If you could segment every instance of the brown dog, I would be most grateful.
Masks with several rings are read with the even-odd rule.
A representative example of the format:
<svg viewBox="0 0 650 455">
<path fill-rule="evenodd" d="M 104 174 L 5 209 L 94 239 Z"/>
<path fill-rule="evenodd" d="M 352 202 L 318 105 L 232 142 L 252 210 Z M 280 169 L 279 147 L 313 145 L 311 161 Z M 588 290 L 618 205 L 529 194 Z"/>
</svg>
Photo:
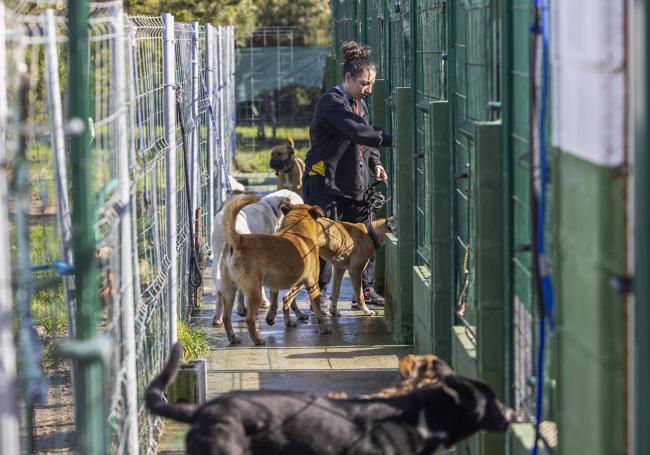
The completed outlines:
<svg viewBox="0 0 650 455">
<path fill-rule="evenodd" d="M 302 197 L 302 178 L 305 168 L 305 164 L 303 160 L 295 155 L 295 148 L 293 139 L 289 137 L 286 143 L 273 147 L 269 166 L 276 171 L 277 179 L 277 190 L 286 189 L 293 191 Z"/>
<path fill-rule="evenodd" d="M 410 355 L 402 358 L 399 363 L 399 368 L 402 379 L 397 383 L 372 394 L 361 395 L 355 398 L 366 399 L 387 398 L 405 395 L 412 392 L 416 389 L 437 383 L 442 377 L 453 373 L 453 371 L 445 362 L 435 355 Z M 349 399 L 348 393 L 335 391 L 327 393 L 326 396 L 331 399 Z"/>
<path fill-rule="evenodd" d="M 362 288 L 362 273 L 374 251 L 384 243 L 385 233 L 391 232 L 390 223 L 394 222 L 394 217 L 373 220 L 369 224 L 341 222 L 322 217 L 316 221 L 321 228 L 319 239 L 320 248 L 319 253 L 321 257 L 333 266 L 333 274 L 331 300 L 329 311 L 334 317 L 340 317 L 340 312 L 337 308 L 343 274 L 348 270 L 353 291 L 361 309 L 367 315 L 372 316 L 376 314 L 366 306 Z M 299 286 L 288 291 L 284 298 L 285 312 L 300 289 Z"/>
<path fill-rule="evenodd" d="M 258 334 L 255 318 L 262 299 L 260 294 L 262 286 L 271 289 L 271 308 L 269 312 L 277 310 L 277 290 L 293 288 L 299 283 L 306 286 L 314 313 L 318 323 L 320 333 L 329 333 L 330 329 L 325 324 L 324 319 L 325 315 L 320 311 L 320 292 L 318 287 L 319 253 L 318 237 L 320 228 L 315 220 L 324 215 L 322 208 L 301 204 L 282 203 L 278 206 L 285 216 L 276 235 L 254 234 L 241 234 L 236 231 L 235 226 L 237 215 L 243 207 L 257 201 L 256 196 L 244 195 L 229 201 L 224 209 L 223 222 L 226 240 L 224 246 L 221 263 L 222 289 L 224 308 L 223 322 L 229 341 L 235 345 L 242 341 L 234 335 L 231 320 L 232 308 L 237 288 L 241 289 L 248 301 L 247 323 L 250 336 L 256 345 L 261 345 L 266 343 Z M 284 313 L 286 320 L 290 321 L 288 309 Z"/>
</svg>

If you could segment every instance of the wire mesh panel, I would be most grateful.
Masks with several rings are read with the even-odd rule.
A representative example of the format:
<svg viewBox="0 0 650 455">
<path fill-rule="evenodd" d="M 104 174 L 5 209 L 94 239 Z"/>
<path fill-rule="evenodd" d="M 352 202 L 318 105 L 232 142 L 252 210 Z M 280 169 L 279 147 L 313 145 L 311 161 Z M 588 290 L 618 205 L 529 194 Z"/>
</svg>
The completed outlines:
<svg viewBox="0 0 650 455">
<path fill-rule="evenodd" d="M 450 9 L 450 59 L 454 64 L 449 73 L 450 85 L 450 103 L 452 111 L 452 157 L 455 186 L 453 206 L 454 210 L 454 248 L 453 252 L 455 292 L 457 304 L 456 313 L 459 320 L 468 328 L 470 333 L 475 333 L 477 317 L 477 306 L 474 298 L 472 241 L 473 235 L 473 210 L 474 202 L 472 195 L 474 191 L 471 174 L 474 160 L 474 122 L 492 119 L 489 104 L 496 82 L 495 75 L 492 71 L 492 15 L 491 2 L 485 0 L 455 2 L 447 5 Z"/>
<path fill-rule="evenodd" d="M 384 0 L 367 0 L 366 8 L 367 22 L 366 44 L 369 46 L 372 52 L 371 57 L 378 66 L 377 78 L 383 78 L 386 73 L 385 62 L 385 51 L 384 24 L 385 20 L 384 15 Z"/>
<path fill-rule="evenodd" d="M 330 47 L 324 43 L 304 43 L 309 31 L 296 27 L 260 27 L 253 32 L 245 44 L 236 49 L 238 146 L 240 152 L 270 151 L 271 147 L 291 137 L 296 141 L 296 148 L 305 150 L 308 146 L 308 127 L 312 119 L 323 81 L 323 73 L 326 57 L 331 51 Z"/>
<path fill-rule="evenodd" d="M 133 182 L 131 195 L 135 246 L 137 250 L 136 297 L 136 315 L 135 324 L 138 378 L 138 395 L 141 396 L 148 382 L 164 362 L 167 354 L 168 297 L 165 291 L 170 262 L 165 239 L 167 235 L 166 220 L 167 211 L 166 196 L 166 167 L 165 156 L 168 147 L 162 134 L 163 128 L 163 26 L 159 17 L 131 17 L 128 21 L 127 31 L 130 37 L 129 72 L 131 102 L 129 106 L 131 131 L 131 169 Z M 140 446 L 148 450 L 153 450 L 158 435 L 162 429 L 162 421 L 150 415 L 141 403 L 137 410 L 140 430 Z"/>
<path fill-rule="evenodd" d="M 177 122 L 176 143 L 165 140 L 164 65 L 163 21 L 156 17 L 124 17 L 120 1 L 92 4 L 89 20 L 90 129 L 92 158 L 89 164 L 98 209 L 93 215 L 96 259 L 100 266 L 100 307 L 97 329 L 111 340 L 112 352 L 102 381 L 109 398 L 101 412 L 108 417 L 107 436 L 109 453 L 155 453 L 163 421 L 148 414 L 141 399 L 146 385 L 160 370 L 168 354 L 170 300 L 169 287 L 171 261 L 167 238 L 169 170 L 176 173 L 178 272 L 180 285 L 170 299 L 179 303 L 181 319 L 187 319 L 191 310 L 188 297 L 199 269 L 190 267 L 191 236 L 189 207 L 204 209 L 196 230 L 201 245 L 208 245 L 207 214 L 209 181 L 223 187 L 221 171 L 230 164 L 234 142 L 234 34 L 231 26 L 218 30 L 220 47 L 212 59 L 220 69 L 219 84 L 211 95 L 204 88 L 205 79 L 216 77 L 205 70 L 205 27 L 178 23 L 174 31 L 176 76 L 182 122 Z M 67 65 L 67 32 L 63 6 L 60 16 L 26 1 L 8 10 L 3 25 L 10 24 L 0 45 L 7 56 L 7 65 L 18 70 L 8 73 L 6 90 L 8 113 L 4 141 L 10 145 L 7 163 L 11 175 L 23 182 L 13 194 L 8 216 L 12 224 L 12 266 L 16 271 L 16 311 L 20 327 L 19 374 L 23 381 L 22 405 L 23 445 L 27 451 L 72 450 L 74 446 L 75 417 L 70 369 L 51 355 L 54 340 L 74 334 L 74 302 L 70 297 L 71 283 L 69 189 L 64 134 Z M 179 153 L 170 170 L 166 158 L 173 146 L 188 154 Z M 41 362 L 51 383 L 46 389 L 37 363 Z M 222 193 L 213 194 L 217 206 L 222 205 Z M 207 157 L 210 143 L 219 153 Z M 46 396 L 52 401 L 45 407 L 38 400 Z M 211 172 L 207 159 L 218 160 Z"/>
<path fill-rule="evenodd" d="M 14 312 L 17 316 L 19 372 L 21 379 L 21 402 L 23 433 L 22 445 L 28 450 L 39 450 L 59 444 L 70 444 L 70 435 L 52 433 L 54 429 L 69 430 L 73 412 L 71 396 L 64 384 L 70 380 L 70 370 L 53 356 L 53 341 L 75 329 L 69 324 L 73 317 L 72 306 L 70 281 L 57 274 L 69 265 L 69 245 L 60 239 L 70 239 L 69 215 L 67 211 L 65 162 L 60 161 L 63 150 L 61 114 L 61 87 L 65 83 L 59 80 L 61 66 L 52 58 L 58 53 L 63 53 L 66 32 L 63 20 L 52 13 L 46 16 L 43 8 L 24 2 L 7 6 L 2 26 L 5 30 L 5 41 L 1 43 L 6 53 L 6 83 L 7 117 L 5 163 L 11 183 L 9 211 L 0 215 L 10 222 L 10 247 L 14 294 Z M 54 266 L 58 259 L 62 267 Z"/>
<path fill-rule="evenodd" d="M 416 239 L 417 257 L 419 264 L 431 267 L 431 222 L 432 218 L 430 197 L 432 192 L 431 171 L 431 157 L 429 103 L 435 100 L 442 100 L 446 98 L 446 2 L 438 0 L 418 0 L 414 6 L 416 10 L 415 51 L 414 71 L 415 79 L 416 113 L 415 121 L 416 131 L 415 143 L 416 159 L 415 163 L 416 207 Z"/>
</svg>

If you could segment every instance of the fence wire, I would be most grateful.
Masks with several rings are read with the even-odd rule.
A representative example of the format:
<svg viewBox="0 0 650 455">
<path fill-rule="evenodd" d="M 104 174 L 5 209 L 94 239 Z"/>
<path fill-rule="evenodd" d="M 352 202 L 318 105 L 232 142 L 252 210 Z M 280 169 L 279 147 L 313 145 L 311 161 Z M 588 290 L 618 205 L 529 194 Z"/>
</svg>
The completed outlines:
<svg viewBox="0 0 650 455">
<path fill-rule="evenodd" d="M 92 173 L 97 203 L 95 216 L 96 256 L 99 264 L 101 309 L 98 319 L 99 331 L 111 337 L 113 349 L 106 376 L 109 453 L 155 453 L 163 422 L 146 412 L 142 399 L 146 385 L 161 368 L 168 354 L 172 313 L 187 321 L 192 311 L 190 253 L 194 240 L 200 247 L 198 260 L 208 255 L 211 220 L 226 198 L 224 179 L 230 167 L 234 148 L 234 34 L 232 28 L 176 23 L 173 32 L 173 62 L 165 62 L 164 22 L 160 17 L 125 17 L 121 2 L 92 3 L 89 21 L 89 74 L 90 78 Z M 0 15 L 6 66 L 20 71 L 7 71 L 3 99 L 8 100 L 1 119 L 8 183 L 15 184 L 18 172 L 28 168 L 24 194 L 10 190 L 9 203 L 0 205 L 0 216 L 9 220 L 11 259 L 9 274 L 14 287 L 13 310 L 19 317 L 20 346 L 5 346 L 7 337 L 0 336 L 0 349 L 11 348 L 17 352 L 21 387 L 21 448 L 29 453 L 74 448 L 74 382 L 68 366 L 51 354 L 57 340 L 75 335 L 74 311 L 68 171 L 70 166 L 66 155 L 67 67 L 68 53 L 65 3 L 20 2 L 6 4 L 4 16 Z M 164 71 L 166 63 L 175 65 L 175 83 L 185 137 L 177 120 L 175 141 L 168 141 L 165 134 L 165 114 L 176 107 L 165 103 Z M 176 196 L 176 225 L 168 226 L 168 187 Z M 190 222 L 196 219 L 190 208 L 201 210 L 196 239 L 190 238 Z M 174 235 L 177 260 L 174 277 L 168 239 Z M 28 95 L 23 116 L 18 95 L 21 86 Z M 21 261 L 20 240 L 25 239 L 27 259 Z M 167 159 L 173 149 L 177 151 L 172 170 Z M 207 50 L 205 44 L 208 33 L 213 45 Z M 189 180 L 184 177 L 186 152 Z M 170 172 L 176 176 L 175 188 L 169 178 Z"/>
</svg>

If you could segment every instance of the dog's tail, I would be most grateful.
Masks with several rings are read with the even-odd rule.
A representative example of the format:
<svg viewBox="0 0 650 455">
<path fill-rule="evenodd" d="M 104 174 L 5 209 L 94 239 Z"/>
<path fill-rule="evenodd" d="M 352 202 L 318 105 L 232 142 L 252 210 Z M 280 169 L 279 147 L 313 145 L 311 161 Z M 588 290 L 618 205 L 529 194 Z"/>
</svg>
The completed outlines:
<svg viewBox="0 0 650 455">
<path fill-rule="evenodd" d="M 147 407 L 151 413 L 185 423 L 193 423 L 195 419 L 195 414 L 200 405 L 187 403 L 168 403 L 163 400 L 162 395 L 163 391 L 170 383 L 174 381 L 179 365 L 181 359 L 182 347 L 181 343 L 177 342 L 172 348 L 169 360 L 163 370 L 149 385 L 145 393 L 145 402 Z"/>
<path fill-rule="evenodd" d="M 236 231 L 236 223 L 237 217 L 241 209 L 247 205 L 257 202 L 259 199 L 253 195 L 242 195 L 236 197 L 227 203 L 224 209 L 222 220 L 223 225 L 226 238 L 228 243 L 235 246 L 239 246 L 241 241 L 241 234 Z"/>
</svg>

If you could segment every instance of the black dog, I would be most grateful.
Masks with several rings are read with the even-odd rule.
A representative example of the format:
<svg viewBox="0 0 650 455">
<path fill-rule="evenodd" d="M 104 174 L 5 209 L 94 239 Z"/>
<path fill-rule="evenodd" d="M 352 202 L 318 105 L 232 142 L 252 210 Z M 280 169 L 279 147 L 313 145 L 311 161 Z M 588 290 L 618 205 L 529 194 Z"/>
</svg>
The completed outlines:
<svg viewBox="0 0 650 455">
<path fill-rule="evenodd" d="M 496 431 L 506 431 L 514 415 L 513 411 L 500 403 L 486 384 L 455 375 L 443 362 L 438 373 L 441 380 L 437 383 L 399 397 L 363 400 L 359 399 L 335 400 L 307 393 L 286 391 L 245 391 L 226 393 L 200 406 L 186 403 L 170 404 L 162 400 L 163 389 L 174 379 L 181 356 L 181 346 L 178 342 L 173 348 L 168 363 L 160 375 L 153 380 L 146 391 L 146 406 L 154 414 L 193 425 L 186 437 L 187 454 L 301 454 L 429 454 L 454 444 L 481 429 Z"/>
</svg>

